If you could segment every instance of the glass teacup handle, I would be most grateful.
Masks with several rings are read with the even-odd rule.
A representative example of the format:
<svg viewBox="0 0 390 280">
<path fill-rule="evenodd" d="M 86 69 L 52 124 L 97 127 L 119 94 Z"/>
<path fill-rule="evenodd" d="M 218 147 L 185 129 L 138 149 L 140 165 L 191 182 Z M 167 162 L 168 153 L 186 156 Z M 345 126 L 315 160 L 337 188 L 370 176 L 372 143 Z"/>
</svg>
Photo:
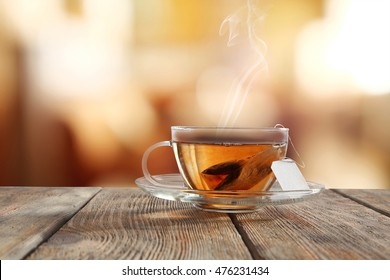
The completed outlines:
<svg viewBox="0 0 390 280">
<path fill-rule="evenodd" d="M 155 186 L 170 187 L 170 185 L 162 183 L 153 178 L 149 171 L 147 167 L 147 163 L 150 153 L 157 148 L 166 146 L 168 147 L 172 147 L 171 142 L 172 141 L 163 141 L 156 143 L 151 146 L 144 152 L 142 160 L 142 169 L 145 179 Z"/>
</svg>

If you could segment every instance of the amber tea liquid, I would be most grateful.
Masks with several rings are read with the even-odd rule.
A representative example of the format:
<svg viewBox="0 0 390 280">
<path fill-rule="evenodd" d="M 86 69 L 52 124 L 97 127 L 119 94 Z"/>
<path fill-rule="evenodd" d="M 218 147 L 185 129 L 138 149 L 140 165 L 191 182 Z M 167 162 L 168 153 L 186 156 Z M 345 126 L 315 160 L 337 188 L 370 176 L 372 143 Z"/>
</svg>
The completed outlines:
<svg viewBox="0 0 390 280">
<path fill-rule="evenodd" d="M 173 147 L 180 170 L 188 187 L 199 190 L 232 191 L 240 190 L 251 191 L 265 191 L 269 189 L 275 180 L 271 167 L 272 162 L 278 160 L 282 159 L 286 156 L 287 147 L 287 143 L 275 144 L 220 144 L 198 143 L 173 142 Z"/>
</svg>

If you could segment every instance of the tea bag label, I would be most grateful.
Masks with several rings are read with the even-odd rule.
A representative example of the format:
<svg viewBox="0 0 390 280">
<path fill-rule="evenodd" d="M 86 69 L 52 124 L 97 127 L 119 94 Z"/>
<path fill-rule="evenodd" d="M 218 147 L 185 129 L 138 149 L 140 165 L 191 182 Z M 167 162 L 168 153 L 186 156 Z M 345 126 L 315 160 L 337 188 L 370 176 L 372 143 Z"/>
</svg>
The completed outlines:
<svg viewBox="0 0 390 280">
<path fill-rule="evenodd" d="M 283 191 L 298 190 L 309 190 L 309 187 L 304 177 L 294 161 L 290 159 L 283 159 L 285 160 L 273 161 L 271 168 Z"/>
</svg>

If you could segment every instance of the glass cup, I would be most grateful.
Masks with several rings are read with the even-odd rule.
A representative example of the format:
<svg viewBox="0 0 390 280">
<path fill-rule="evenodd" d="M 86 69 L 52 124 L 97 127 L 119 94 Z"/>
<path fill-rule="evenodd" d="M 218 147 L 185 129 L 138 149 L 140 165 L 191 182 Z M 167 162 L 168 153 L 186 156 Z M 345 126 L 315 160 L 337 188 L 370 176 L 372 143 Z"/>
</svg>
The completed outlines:
<svg viewBox="0 0 390 280">
<path fill-rule="evenodd" d="M 148 148 L 143 155 L 142 166 L 144 177 L 152 184 L 156 186 L 169 187 L 165 184 L 154 179 L 148 170 L 147 165 L 148 157 L 153 150 L 159 147 L 168 146 L 172 147 L 179 170 L 185 185 L 190 189 L 202 191 L 211 191 L 215 193 L 219 191 L 267 191 L 275 181 L 275 177 L 271 169 L 272 162 L 283 159 L 286 155 L 288 143 L 288 128 L 253 128 L 219 127 L 173 126 L 171 130 L 171 140 L 159 142 Z"/>
</svg>

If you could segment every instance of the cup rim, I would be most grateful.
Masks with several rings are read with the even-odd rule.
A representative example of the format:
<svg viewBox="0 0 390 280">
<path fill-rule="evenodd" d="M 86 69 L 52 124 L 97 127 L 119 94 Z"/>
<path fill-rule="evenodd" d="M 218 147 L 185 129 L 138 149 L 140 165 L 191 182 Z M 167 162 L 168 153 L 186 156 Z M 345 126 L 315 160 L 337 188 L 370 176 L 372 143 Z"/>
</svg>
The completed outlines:
<svg viewBox="0 0 390 280">
<path fill-rule="evenodd" d="M 230 127 L 207 126 L 171 126 L 172 131 L 173 130 L 199 130 L 197 129 L 206 130 L 251 130 L 270 131 L 289 131 L 289 128 L 283 127 L 238 127 L 234 126 Z"/>
</svg>

